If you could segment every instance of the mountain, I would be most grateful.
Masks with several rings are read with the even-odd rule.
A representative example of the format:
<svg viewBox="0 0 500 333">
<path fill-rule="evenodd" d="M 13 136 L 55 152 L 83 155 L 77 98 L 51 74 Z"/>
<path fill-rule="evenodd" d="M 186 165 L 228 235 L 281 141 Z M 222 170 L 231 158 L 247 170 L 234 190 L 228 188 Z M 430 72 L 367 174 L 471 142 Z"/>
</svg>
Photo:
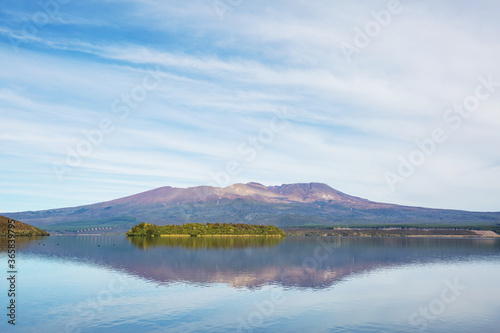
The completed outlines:
<svg viewBox="0 0 500 333">
<path fill-rule="evenodd" d="M 17 236 L 49 236 L 50 234 L 45 231 L 27 224 L 23 223 L 19 221 L 15 221 L 13 230 L 14 230 Z M 9 232 L 9 218 L 0 215 L 0 236 L 7 236 Z"/>
<path fill-rule="evenodd" d="M 190 222 L 214 222 L 264 224 L 271 224 L 281 227 L 307 225 L 355 225 L 360 226 L 389 225 L 410 225 L 489 226 L 500 225 L 500 212 L 487 213 L 421 208 L 379 203 L 348 195 L 321 183 L 286 184 L 279 186 L 266 186 L 254 182 L 246 184 L 235 184 L 224 188 L 207 186 L 185 188 L 163 187 L 111 201 L 77 207 L 3 214 L 9 217 L 22 220 L 49 230 L 72 231 L 126 230 L 138 222 L 148 222 L 158 224 L 176 224 Z"/>
</svg>

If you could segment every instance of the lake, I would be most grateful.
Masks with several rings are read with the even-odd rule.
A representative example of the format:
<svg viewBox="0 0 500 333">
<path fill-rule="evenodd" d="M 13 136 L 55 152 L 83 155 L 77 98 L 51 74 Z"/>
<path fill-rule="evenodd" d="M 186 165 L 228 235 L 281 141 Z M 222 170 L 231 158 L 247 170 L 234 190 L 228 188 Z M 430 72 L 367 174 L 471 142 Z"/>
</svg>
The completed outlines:
<svg viewBox="0 0 500 333">
<path fill-rule="evenodd" d="M 500 332 L 500 239 L 289 237 L 285 239 L 257 237 L 177 238 L 166 237 L 149 239 L 120 236 L 52 236 L 44 238 L 18 238 L 17 314 L 15 328 L 7 324 L 7 317 L 3 313 L 0 331 L 33 332 L 389 332 Z M 2 307 L 5 313 L 8 304 L 6 279 L 2 279 Z M 5 273 L 7 270 L 7 256 L 3 245 L 1 255 Z"/>
</svg>

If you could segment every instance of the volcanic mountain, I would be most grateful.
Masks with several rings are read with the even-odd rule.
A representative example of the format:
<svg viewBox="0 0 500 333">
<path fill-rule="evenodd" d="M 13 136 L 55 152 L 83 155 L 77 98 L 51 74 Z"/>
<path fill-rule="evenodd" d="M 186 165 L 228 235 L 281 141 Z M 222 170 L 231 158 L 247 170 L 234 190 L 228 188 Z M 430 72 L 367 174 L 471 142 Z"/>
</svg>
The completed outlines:
<svg viewBox="0 0 500 333">
<path fill-rule="evenodd" d="M 236 184 L 224 188 L 207 186 L 185 188 L 163 187 L 126 197 L 106 202 L 77 207 L 3 214 L 9 217 L 21 220 L 48 230 L 70 231 L 125 230 L 141 221 L 159 224 L 177 224 L 191 222 L 214 222 L 261 224 L 272 224 L 280 227 L 310 225 L 355 225 L 360 226 L 417 224 L 422 225 L 473 225 L 475 226 L 500 224 L 500 213 L 484 213 L 420 208 L 378 203 L 345 194 L 321 183 L 286 184 L 279 186 L 267 186 L 258 183 Z"/>
</svg>

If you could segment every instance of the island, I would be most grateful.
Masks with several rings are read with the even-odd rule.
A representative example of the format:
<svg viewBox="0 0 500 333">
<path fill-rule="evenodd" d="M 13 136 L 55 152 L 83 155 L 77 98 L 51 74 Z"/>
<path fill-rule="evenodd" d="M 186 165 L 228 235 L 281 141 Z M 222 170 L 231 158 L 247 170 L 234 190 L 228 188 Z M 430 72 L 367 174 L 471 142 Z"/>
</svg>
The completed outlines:
<svg viewBox="0 0 500 333">
<path fill-rule="evenodd" d="M 127 236 L 148 236 L 152 237 L 157 236 L 189 236 L 193 237 L 204 236 L 258 236 L 281 237 L 287 236 L 285 232 L 275 226 L 269 225 L 252 225 L 240 223 L 236 224 L 230 223 L 188 223 L 180 225 L 164 225 L 160 226 L 149 223 L 140 223 L 127 232 Z"/>
</svg>

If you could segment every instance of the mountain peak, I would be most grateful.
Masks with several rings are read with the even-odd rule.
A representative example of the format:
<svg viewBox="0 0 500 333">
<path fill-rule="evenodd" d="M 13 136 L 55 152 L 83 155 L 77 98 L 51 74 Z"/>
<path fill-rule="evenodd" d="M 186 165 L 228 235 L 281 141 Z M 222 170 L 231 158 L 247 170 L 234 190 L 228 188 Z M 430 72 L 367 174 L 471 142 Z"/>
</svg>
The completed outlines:
<svg viewBox="0 0 500 333">
<path fill-rule="evenodd" d="M 292 201 L 303 202 L 326 201 L 356 201 L 353 199 L 361 199 L 350 196 L 338 191 L 323 183 L 313 183 L 284 184 L 280 186 L 275 186 L 269 187 L 275 192 L 287 197 Z"/>
<path fill-rule="evenodd" d="M 379 203 L 348 195 L 336 190 L 325 184 L 316 182 L 308 183 L 284 184 L 277 186 L 267 186 L 254 182 L 245 184 L 239 183 L 224 187 L 201 186 L 185 188 L 166 186 L 115 200 L 90 205 L 32 212 L 8 213 L 9 217 L 39 226 L 50 225 L 65 225 L 71 230 L 75 229 L 72 223 L 79 225 L 84 221 L 92 221 L 93 225 L 129 228 L 137 221 L 145 221 L 160 224 L 175 224 L 189 222 L 244 222 L 279 225 L 301 225 L 314 224 L 329 225 L 355 223 L 385 224 L 390 223 L 458 223 L 489 223 L 500 221 L 500 213 L 474 213 L 455 211 L 436 210 Z"/>
</svg>

